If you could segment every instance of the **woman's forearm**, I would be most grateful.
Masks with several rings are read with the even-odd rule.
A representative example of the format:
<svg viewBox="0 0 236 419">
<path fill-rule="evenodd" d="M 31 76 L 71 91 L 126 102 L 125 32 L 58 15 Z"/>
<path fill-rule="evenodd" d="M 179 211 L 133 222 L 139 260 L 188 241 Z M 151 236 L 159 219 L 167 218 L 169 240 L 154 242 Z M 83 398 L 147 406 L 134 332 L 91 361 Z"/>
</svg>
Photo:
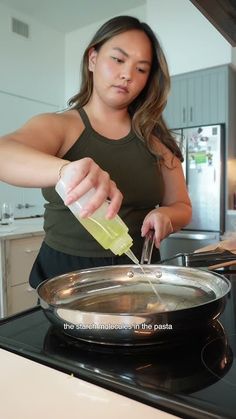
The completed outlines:
<svg viewBox="0 0 236 419">
<path fill-rule="evenodd" d="M 192 206 L 186 203 L 182 203 L 178 202 L 168 206 L 159 207 L 156 211 L 162 213 L 168 216 L 170 220 L 172 225 L 173 231 L 177 231 L 181 229 L 185 226 L 191 221 L 192 213 Z"/>
<path fill-rule="evenodd" d="M 89 202 L 84 210 L 84 216 L 90 216 L 96 209 L 100 207 L 107 198 L 111 198 L 106 214 L 107 218 L 113 218 L 119 210 L 123 197 L 116 185 L 111 179 L 108 173 L 99 167 L 93 159 L 89 158 L 85 158 L 71 162 L 40 151 L 18 142 L 8 137 L 7 139 L 3 138 L 0 142 L 0 180 L 16 186 L 31 187 L 47 187 L 55 185 L 59 179 L 59 175 L 64 173 L 70 171 L 71 180 L 67 189 L 65 204 L 68 205 L 74 202 L 92 188 L 96 188 L 96 192 Z"/>
<path fill-rule="evenodd" d="M 67 161 L 62 159 L 42 152 L 18 142 L 8 137 L 0 139 L 0 180 L 7 183 L 17 186 L 30 187 L 47 187 L 55 185 L 58 179 L 59 168 Z"/>
<path fill-rule="evenodd" d="M 190 203 L 177 202 L 175 203 L 157 208 L 148 213 L 144 220 L 141 230 L 141 234 L 144 238 L 150 230 L 154 230 L 154 238 L 156 247 L 159 248 L 161 241 L 167 237 L 172 233 L 181 229 L 191 221 L 192 211 Z"/>
</svg>

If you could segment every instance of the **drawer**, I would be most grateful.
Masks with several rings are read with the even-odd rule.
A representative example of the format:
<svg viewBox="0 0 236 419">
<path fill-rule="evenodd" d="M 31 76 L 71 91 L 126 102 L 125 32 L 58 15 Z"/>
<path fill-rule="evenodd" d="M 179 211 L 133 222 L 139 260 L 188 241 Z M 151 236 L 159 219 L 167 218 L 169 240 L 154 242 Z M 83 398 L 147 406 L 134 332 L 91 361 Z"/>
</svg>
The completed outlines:
<svg viewBox="0 0 236 419">
<path fill-rule="evenodd" d="M 37 305 L 37 301 L 38 299 L 37 294 L 35 289 L 31 288 L 28 282 L 25 283 L 20 285 L 12 286 L 14 287 L 9 287 L 8 291 L 7 306 L 7 315 L 11 315 L 16 313 L 27 309 L 33 307 Z"/>
<path fill-rule="evenodd" d="M 6 275 L 8 286 L 12 286 L 22 284 L 28 281 L 30 272 L 33 264 L 41 246 L 42 241 L 44 236 L 42 235 L 40 236 L 30 237 L 8 240 L 6 250 L 6 257 L 7 261 L 6 266 Z"/>
</svg>

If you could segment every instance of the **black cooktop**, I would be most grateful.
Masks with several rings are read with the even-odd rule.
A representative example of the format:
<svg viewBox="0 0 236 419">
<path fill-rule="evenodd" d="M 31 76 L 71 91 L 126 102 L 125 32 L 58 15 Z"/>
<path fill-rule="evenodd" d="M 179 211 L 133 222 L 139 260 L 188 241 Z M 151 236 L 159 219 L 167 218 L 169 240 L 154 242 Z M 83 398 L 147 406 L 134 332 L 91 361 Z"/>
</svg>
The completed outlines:
<svg viewBox="0 0 236 419">
<path fill-rule="evenodd" d="M 225 310 L 221 317 L 203 330 L 189 332 L 170 341 L 148 347 L 135 348 L 110 347 L 81 342 L 58 332 L 47 319 L 39 306 L 0 321 L 0 347 L 20 355 L 62 371 L 121 394 L 184 418 L 235 418 L 236 406 L 236 290 L 236 273 L 225 275 L 231 280 L 232 288 L 228 296 Z"/>
</svg>

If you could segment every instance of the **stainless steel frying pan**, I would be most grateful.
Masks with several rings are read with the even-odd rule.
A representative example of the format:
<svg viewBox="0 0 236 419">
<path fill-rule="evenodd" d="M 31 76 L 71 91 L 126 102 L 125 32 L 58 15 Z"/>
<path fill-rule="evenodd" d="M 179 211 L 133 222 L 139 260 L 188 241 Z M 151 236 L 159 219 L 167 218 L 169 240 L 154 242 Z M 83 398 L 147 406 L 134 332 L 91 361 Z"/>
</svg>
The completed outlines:
<svg viewBox="0 0 236 419">
<path fill-rule="evenodd" d="M 226 297 L 231 288 L 230 283 L 224 276 L 198 269 L 186 267 L 158 265 L 143 265 L 144 273 L 137 265 L 125 265 L 121 266 L 110 266 L 73 272 L 44 281 L 37 289 L 41 305 L 46 315 L 51 322 L 64 333 L 83 340 L 102 344 L 125 345 L 143 345 L 161 342 L 162 340 L 180 333 L 187 333 L 191 336 L 194 330 L 203 328 L 219 316 L 224 309 Z M 152 285 L 158 291 L 160 298 L 154 293 Z"/>
</svg>

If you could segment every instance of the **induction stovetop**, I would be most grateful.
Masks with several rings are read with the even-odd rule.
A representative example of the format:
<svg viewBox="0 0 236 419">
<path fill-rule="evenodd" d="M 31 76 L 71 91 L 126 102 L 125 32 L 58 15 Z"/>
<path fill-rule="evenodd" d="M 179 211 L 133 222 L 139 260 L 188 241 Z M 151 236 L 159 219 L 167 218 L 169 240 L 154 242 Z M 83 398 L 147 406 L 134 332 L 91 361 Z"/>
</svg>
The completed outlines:
<svg viewBox="0 0 236 419">
<path fill-rule="evenodd" d="M 41 308 L 37 307 L 23 312 L 0 321 L 0 347 L 28 358 L 103 387 L 139 401 L 185 418 L 235 418 L 236 406 L 236 290 L 236 273 L 227 275 L 231 282 L 232 288 L 228 296 L 225 310 L 221 317 L 203 330 L 199 331 L 193 330 L 170 341 L 146 347 L 112 347 L 78 341 L 59 332 L 51 324 L 45 316 Z"/>
</svg>

